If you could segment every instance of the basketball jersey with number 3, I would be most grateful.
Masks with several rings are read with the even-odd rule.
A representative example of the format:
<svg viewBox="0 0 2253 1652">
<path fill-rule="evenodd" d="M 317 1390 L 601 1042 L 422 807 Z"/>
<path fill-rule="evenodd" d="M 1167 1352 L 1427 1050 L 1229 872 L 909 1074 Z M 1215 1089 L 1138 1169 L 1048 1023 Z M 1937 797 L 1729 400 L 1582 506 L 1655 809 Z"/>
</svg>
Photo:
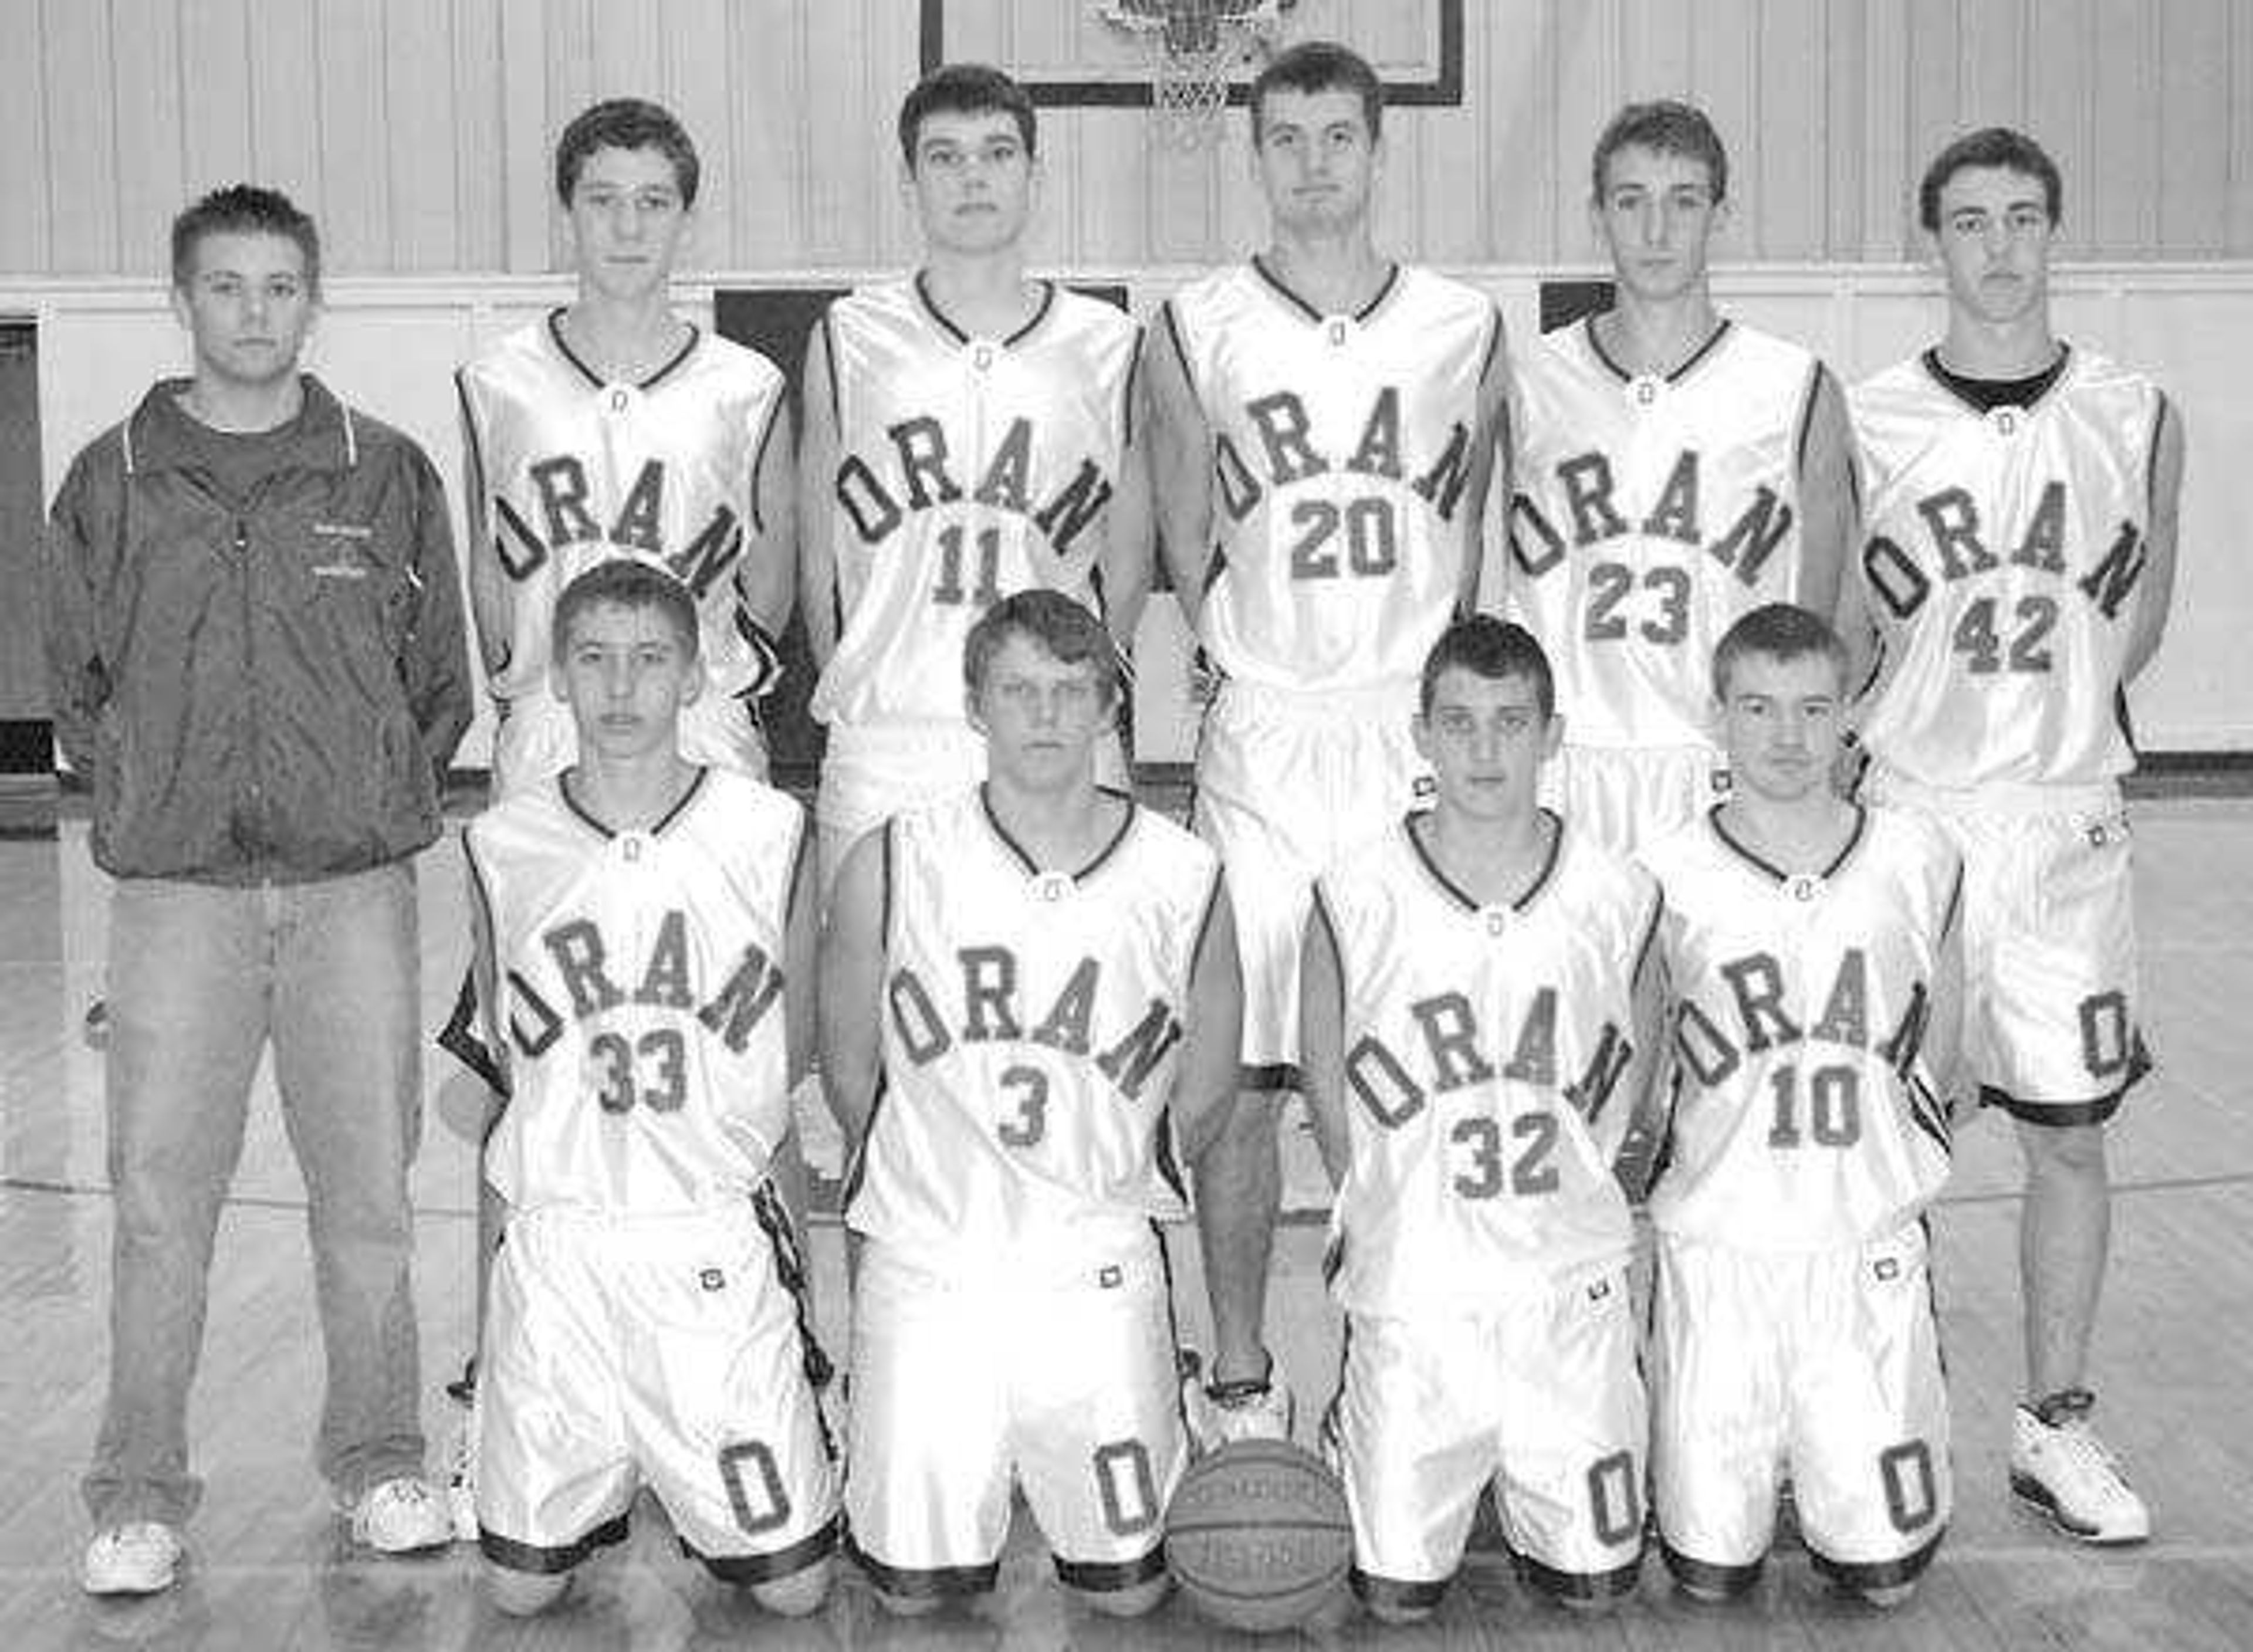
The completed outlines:
<svg viewBox="0 0 2253 1652">
<path fill-rule="evenodd" d="M 494 953 L 498 1029 L 506 1042 L 512 1093 L 485 1151 L 485 1175 L 514 1209 L 566 1203 L 645 1214 L 696 1209 L 756 1188 L 790 1119 L 783 993 L 811 987 L 783 978 L 784 938 L 792 890 L 803 868 L 806 836 L 803 812 L 792 799 L 746 777 L 718 768 L 705 769 L 667 819 L 647 831 L 611 832 L 577 810 L 555 780 L 528 787 L 470 823 L 464 841 Z"/>
<path fill-rule="evenodd" d="M 1660 931 L 1673 999 L 1673 1106 L 1650 1205 L 1655 1225 L 1670 1235 L 1753 1251 L 1804 1251 L 1850 1246 L 1893 1231 L 1917 1215 L 1938 1190 L 1950 1168 L 1950 1126 L 1922 1056 L 1934 975 L 1961 897 L 1962 864 L 1936 828 L 1915 815 L 1867 807 L 1848 846 L 1823 875 L 1786 875 L 1728 837 L 1717 812 L 1660 840 L 1643 854 L 1666 903 Z"/>
<path fill-rule="evenodd" d="M 993 819 L 980 788 L 895 815 L 884 829 L 888 888 L 880 1098 L 847 1186 L 849 1224 L 934 1267 L 953 1256 L 1014 1256 L 1019 1263 L 1067 1271 L 1091 1258 L 1110 1258 L 1147 1243 L 1148 1221 L 1183 1210 L 1167 1115 L 1196 955 L 1217 896 L 1217 864 L 1210 848 L 1179 827 L 1131 802 L 1117 837 L 1078 875 L 1037 871 Z"/>
<path fill-rule="evenodd" d="M 1093 570 L 1104 542 L 1103 514 L 1116 488 L 1128 438 L 1138 325 L 1106 303 L 1049 284 L 1036 316 L 1007 338 L 970 338 L 934 306 L 918 276 L 859 290 L 834 303 L 824 321 L 833 379 L 809 392 L 833 395 L 839 447 L 827 519 L 804 531 L 827 533 L 835 562 L 838 649 L 815 689 L 813 714 L 821 721 L 963 720 L 962 645 L 977 615 L 1001 596 L 1034 586 L 1054 589 L 1092 608 L 1099 606 Z"/>
<path fill-rule="evenodd" d="M 1732 321 L 1723 323 L 1701 352 L 1665 377 L 1630 374 L 1604 353 L 1588 321 L 1542 336 L 1515 364 L 1508 610 L 1546 645 L 1571 742 L 1594 747 L 1666 748 L 1708 745 L 1712 651 L 1731 624 L 1749 609 L 1794 596 L 1800 561 L 1800 467 L 1820 366 L 1804 349 Z"/>
<path fill-rule="evenodd" d="M 1201 639 L 1214 662 L 1232 678 L 1290 691 L 1345 689 L 1415 677 L 1458 600 L 1465 552 L 1463 519 L 1482 381 L 1502 338 L 1500 316 L 1488 297 L 1457 282 L 1403 264 L 1357 314 L 1320 314 L 1257 260 L 1196 282 L 1168 301 L 1164 324 L 1212 436 L 1213 533 L 1218 547 L 1200 611 Z"/>
<path fill-rule="evenodd" d="M 2089 785 L 2114 781 L 2133 763 L 2120 691 L 2147 552 L 2152 467 L 2163 398 L 2147 378 L 2077 348 L 2057 382 L 2031 408 L 1979 412 L 1938 380 L 1922 357 L 1898 365 L 1854 388 L 1849 400 L 1865 477 L 1866 523 L 1859 573 L 1884 644 L 1880 676 L 1866 698 L 1861 737 L 1874 757 L 1920 785 L 1953 789 L 1990 783 Z"/>
</svg>

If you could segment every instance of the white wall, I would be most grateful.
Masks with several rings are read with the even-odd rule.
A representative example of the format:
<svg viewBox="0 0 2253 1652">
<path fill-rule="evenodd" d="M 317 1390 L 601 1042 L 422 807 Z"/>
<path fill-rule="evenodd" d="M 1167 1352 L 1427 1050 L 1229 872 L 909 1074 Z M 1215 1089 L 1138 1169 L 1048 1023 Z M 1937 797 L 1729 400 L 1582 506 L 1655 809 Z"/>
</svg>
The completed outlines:
<svg viewBox="0 0 2253 1652">
<path fill-rule="evenodd" d="M 2253 520 L 2253 264 L 2077 266 L 2055 272 L 2054 289 L 2061 332 L 2153 372 L 2183 411 L 2190 440 L 2180 571 L 2167 645 L 2133 697 L 2139 741 L 2149 750 L 2253 750 L 2253 698 L 2231 665 L 2253 630 L 2253 557 L 2240 555 L 2229 523 Z M 460 472 L 450 372 L 482 341 L 568 296 L 565 279 L 336 280 L 309 361 L 342 394 L 421 439 L 453 485 Z M 156 375 L 183 371 L 184 345 L 157 282 L 0 283 L 0 314 L 30 315 L 38 323 L 43 460 L 49 495 L 77 446 L 123 414 Z M 1726 308 L 1750 322 L 1805 340 L 1851 380 L 1929 343 L 1941 315 L 1936 282 L 1928 272 L 1902 266 L 1764 266 L 1718 272 L 1715 284 Z M 1147 760 L 1186 760 L 1193 735 L 1181 666 L 1185 652 L 1176 610 L 1159 601 L 1145 621 L 1138 685 L 1139 756 Z M 1455 270 L 1495 294 L 1518 338 L 1534 330 L 1540 271 L 1489 268 Z M 1182 269 L 1075 272 L 1127 282 L 1139 314 L 1190 273 Z M 460 760 L 479 765 L 490 746 L 490 720 L 481 714 Z M 799 277 L 806 283 L 846 284 L 869 272 L 826 269 Z M 709 287 L 681 293 L 692 314 L 708 310 Z M 785 285 L 770 275 L 715 284 Z"/>
</svg>

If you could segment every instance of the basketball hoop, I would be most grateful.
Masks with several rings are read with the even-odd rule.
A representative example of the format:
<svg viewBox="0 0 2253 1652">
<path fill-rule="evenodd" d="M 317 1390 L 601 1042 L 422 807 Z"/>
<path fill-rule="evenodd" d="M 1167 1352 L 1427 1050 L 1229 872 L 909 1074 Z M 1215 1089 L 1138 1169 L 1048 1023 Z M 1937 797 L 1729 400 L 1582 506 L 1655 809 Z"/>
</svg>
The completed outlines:
<svg viewBox="0 0 2253 1652">
<path fill-rule="evenodd" d="M 1294 7 L 1297 0 L 1097 0 L 1095 15 L 1110 27 L 1132 37 L 1150 62 L 1154 136 L 1185 152 L 1209 145 L 1217 133 L 1232 72 L 1269 55 L 1280 34 L 1282 14 Z"/>
</svg>

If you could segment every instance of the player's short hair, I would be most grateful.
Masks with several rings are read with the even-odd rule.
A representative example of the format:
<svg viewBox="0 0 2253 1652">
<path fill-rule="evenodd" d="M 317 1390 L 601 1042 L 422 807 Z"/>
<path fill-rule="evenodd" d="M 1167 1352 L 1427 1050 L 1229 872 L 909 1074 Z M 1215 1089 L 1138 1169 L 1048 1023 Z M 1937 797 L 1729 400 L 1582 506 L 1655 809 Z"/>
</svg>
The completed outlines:
<svg viewBox="0 0 2253 1652">
<path fill-rule="evenodd" d="M 1621 150 L 1633 146 L 1704 163 L 1707 171 L 1712 200 L 1717 204 L 1726 199 L 1728 174 L 1727 152 L 1710 118 L 1694 105 L 1678 100 L 1662 99 L 1626 104 L 1614 115 L 1596 141 L 1592 157 L 1592 199 L 1601 202 L 1606 193 L 1609 161 Z"/>
<path fill-rule="evenodd" d="M 601 605 L 659 612 L 668 623 L 687 659 L 694 660 L 700 653 L 699 624 L 694 599 L 685 584 L 661 568 L 628 556 L 601 561 L 575 576 L 558 596 L 551 621 L 552 656 L 560 661 L 567 653 L 574 624 L 585 613 Z"/>
<path fill-rule="evenodd" d="M 1960 136 L 1944 148 L 1929 165 L 1919 185 L 1919 220 L 1925 231 L 1936 234 L 1940 227 L 1940 197 L 1948 181 L 1959 171 L 1974 168 L 2000 168 L 2035 178 L 2041 185 L 2048 221 L 2054 227 L 2061 220 L 2062 178 L 2056 164 L 2036 141 L 2014 129 L 1990 127 Z"/>
<path fill-rule="evenodd" d="M 174 219 L 170 236 L 173 285 L 185 294 L 192 285 L 199 245 L 206 235 L 222 234 L 265 234 L 289 239 L 301 249 L 309 289 L 317 296 L 320 286 L 321 258 L 318 232 L 313 219 L 280 191 L 248 184 L 238 184 L 212 190 L 185 209 Z"/>
<path fill-rule="evenodd" d="M 1029 158 L 1037 155 L 1037 121 L 1031 97 L 1019 82 L 995 66 L 975 63 L 951 63 L 930 71 L 908 92 L 900 107 L 897 123 L 898 137 L 904 162 L 911 171 L 915 166 L 921 125 L 931 115 L 940 113 L 970 115 L 1002 113 L 1015 122 Z"/>
<path fill-rule="evenodd" d="M 1726 702 L 1731 675 L 1739 661 L 1751 655 L 1786 663 L 1816 654 L 1829 661 L 1843 693 L 1848 666 L 1847 650 L 1838 632 L 1825 619 L 1806 609 L 1789 603 L 1771 603 L 1747 611 L 1732 624 L 1716 645 L 1712 663 L 1712 690 L 1717 701 Z"/>
<path fill-rule="evenodd" d="M 1019 590 L 990 605 L 971 627 L 964 645 L 964 681 L 973 697 L 982 693 L 994 658 L 1011 636 L 1022 634 L 1038 643 L 1053 658 L 1067 666 L 1086 662 L 1093 666 L 1106 707 L 1115 706 L 1124 694 L 1124 671 L 1116 648 L 1102 621 L 1086 607 L 1058 592 L 1038 587 Z"/>
<path fill-rule="evenodd" d="M 1283 90 L 1309 94 L 1333 90 L 1346 90 L 1358 96 L 1370 137 L 1373 141 L 1380 136 L 1384 98 L 1382 82 L 1367 59 L 1341 43 L 1308 39 L 1292 45 L 1267 61 L 1252 81 L 1248 98 L 1253 144 L 1258 145 L 1264 134 L 1265 102 L 1269 95 Z"/>
<path fill-rule="evenodd" d="M 1433 706 L 1440 676 L 1449 668 L 1460 668 L 1490 680 L 1520 677 L 1532 685 L 1538 708 L 1545 720 L 1553 715 L 1555 708 L 1554 676 L 1551 662 L 1538 640 L 1523 626 L 1482 613 L 1453 621 L 1431 647 L 1423 666 L 1419 691 L 1419 714 L 1428 716 Z"/>
<path fill-rule="evenodd" d="M 598 149 L 657 150 L 669 162 L 684 206 L 694 206 L 701 178 L 701 164 L 694 144 L 680 122 L 663 106 L 637 98 L 617 98 L 597 102 L 579 114 L 565 128 L 555 152 L 554 183 L 559 202 L 568 209 L 587 161 Z"/>
</svg>

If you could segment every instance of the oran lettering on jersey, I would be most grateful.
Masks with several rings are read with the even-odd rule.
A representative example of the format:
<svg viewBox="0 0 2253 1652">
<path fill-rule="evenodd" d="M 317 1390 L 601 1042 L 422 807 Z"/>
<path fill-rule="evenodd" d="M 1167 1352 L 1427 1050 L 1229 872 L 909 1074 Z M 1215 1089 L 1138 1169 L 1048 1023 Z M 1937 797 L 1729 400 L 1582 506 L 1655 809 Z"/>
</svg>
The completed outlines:
<svg viewBox="0 0 2253 1652">
<path fill-rule="evenodd" d="M 1985 519 L 1974 492 L 1960 484 L 1943 487 L 1916 498 L 1913 515 L 1922 532 L 1922 558 L 1885 533 L 1871 537 L 1862 558 L 1870 584 L 1896 618 L 1906 620 L 1918 612 L 1931 594 L 1936 577 L 1951 586 L 2004 569 L 2031 571 L 2068 584 L 2068 524 L 2073 518 L 2068 484 L 2054 477 L 2044 484 L 2022 531 Z M 2134 521 L 2122 520 L 2103 554 L 2070 585 L 2108 621 L 2117 619 L 2142 573 L 2147 558 L 2145 538 Z M 2017 603 L 2019 627 L 2007 643 L 2011 669 L 2045 669 L 2046 640 L 2057 618 L 2054 599 L 2037 595 L 2021 595 Z M 2003 645 L 1990 631 L 1986 650 L 1967 645 L 1974 670 L 1998 668 Z"/>
<path fill-rule="evenodd" d="M 604 520 L 591 506 L 593 491 L 584 461 L 566 452 L 537 459 L 526 471 L 535 492 L 537 523 L 530 522 L 505 498 L 494 500 L 495 514 L 506 531 L 494 540 L 506 571 L 519 582 L 527 579 L 557 553 L 572 547 L 599 546 L 659 561 L 701 601 L 742 552 L 742 522 L 732 507 L 721 502 L 691 538 L 667 546 L 663 533 L 667 471 L 663 460 L 646 459 L 614 515 Z"/>
<path fill-rule="evenodd" d="M 911 967 L 896 968 L 887 985 L 887 1006 L 903 1054 L 917 1066 L 927 1066 L 959 1044 L 1027 1042 L 1078 1057 L 1090 1057 L 1114 1088 L 1129 1100 L 1139 1099 L 1149 1077 L 1183 1035 L 1183 1025 L 1172 1006 L 1154 996 L 1133 1026 L 1097 1028 L 1094 1021 L 1104 966 L 1093 957 L 1081 958 L 1053 995 L 1024 984 L 1017 955 L 1005 945 L 984 944 L 959 948 L 958 978 L 932 987 Z"/>
<path fill-rule="evenodd" d="M 1453 990 L 1418 999 L 1407 1006 L 1419 1038 L 1414 1045 L 1398 1049 L 1372 1032 L 1364 1034 L 1345 1055 L 1346 1077 L 1356 1096 L 1373 1118 L 1388 1128 L 1398 1128 L 1422 1112 L 1430 1096 L 1501 1078 L 1551 1091 L 1559 1089 L 1558 1032 L 1559 993 L 1546 985 L 1535 992 L 1517 1028 L 1482 1027 L 1468 993 Z M 1588 1069 L 1563 1084 L 1564 1097 L 1586 1118 L 1599 1112 L 1628 1064 L 1631 1048 L 1617 1025 L 1603 1023 Z"/>
<path fill-rule="evenodd" d="M 1702 461 L 1696 449 L 1681 449 L 1663 484 L 1650 500 L 1622 499 L 1611 457 L 1594 449 L 1564 458 L 1553 469 L 1568 520 L 1562 528 L 1526 492 L 1517 492 L 1510 504 L 1511 538 L 1517 559 L 1528 575 L 1538 578 L 1559 567 L 1570 548 L 1584 549 L 1631 535 L 1671 541 L 1699 550 L 1748 588 L 1757 583 L 1773 554 L 1785 543 L 1796 519 L 1792 505 L 1765 483 L 1758 486 L 1735 518 L 1714 533 L 1703 509 Z"/>
<path fill-rule="evenodd" d="M 1099 518 L 1115 486 L 1095 457 L 1083 457 L 1063 484 L 1033 475 L 1039 437 L 1032 420 L 1015 416 L 978 475 L 963 474 L 940 419 L 924 415 L 887 426 L 889 446 L 872 456 L 849 453 L 838 466 L 835 496 L 862 541 L 875 546 L 896 533 L 913 515 L 965 500 L 1029 519 L 1059 554 L 1068 552 L 1083 531 Z"/>
<path fill-rule="evenodd" d="M 508 1021 L 511 1038 L 524 1056 L 537 1057 L 556 1042 L 569 1018 L 585 1021 L 628 1005 L 691 1013 L 734 1054 L 743 1054 L 754 1030 L 781 1000 L 785 979 L 777 962 L 757 943 L 746 946 L 725 978 L 715 985 L 694 980 L 687 915 L 676 908 L 665 911 L 645 954 L 636 958 L 615 948 L 593 920 L 579 916 L 544 927 L 538 938 L 555 972 L 565 1005 L 553 1005 L 518 970 L 506 974 L 513 1006 Z"/>
<path fill-rule="evenodd" d="M 1257 508 L 1268 488 L 1280 489 L 1338 471 L 1407 484 L 1446 520 L 1452 520 L 1468 481 L 1470 431 L 1461 420 L 1451 424 L 1436 455 L 1404 452 L 1400 389 L 1387 384 L 1376 391 L 1353 450 L 1343 456 L 1324 452 L 1314 443 L 1312 421 L 1298 393 L 1286 389 L 1255 397 L 1243 403 L 1245 418 L 1258 438 L 1257 470 L 1224 430 L 1216 438 L 1215 465 L 1224 505 L 1233 521 L 1242 522 Z"/>
<path fill-rule="evenodd" d="M 1755 951 L 1719 963 L 1712 972 L 1726 988 L 1726 1002 L 1711 1007 L 1693 998 L 1682 1002 L 1675 1043 L 1685 1065 L 1709 1090 L 1730 1079 L 1746 1054 L 1756 1055 L 1807 1042 L 1877 1053 L 1892 1068 L 1905 1074 L 1917 1057 L 1929 1017 L 1929 990 L 1924 981 L 1915 982 L 1900 1022 L 1873 1044 L 1869 1013 L 1868 965 L 1861 948 L 1845 950 L 1824 1000 L 1824 1010 L 1811 1026 L 1803 1027 L 1785 1007 L 1788 978 L 1775 956 Z"/>
</svg>

